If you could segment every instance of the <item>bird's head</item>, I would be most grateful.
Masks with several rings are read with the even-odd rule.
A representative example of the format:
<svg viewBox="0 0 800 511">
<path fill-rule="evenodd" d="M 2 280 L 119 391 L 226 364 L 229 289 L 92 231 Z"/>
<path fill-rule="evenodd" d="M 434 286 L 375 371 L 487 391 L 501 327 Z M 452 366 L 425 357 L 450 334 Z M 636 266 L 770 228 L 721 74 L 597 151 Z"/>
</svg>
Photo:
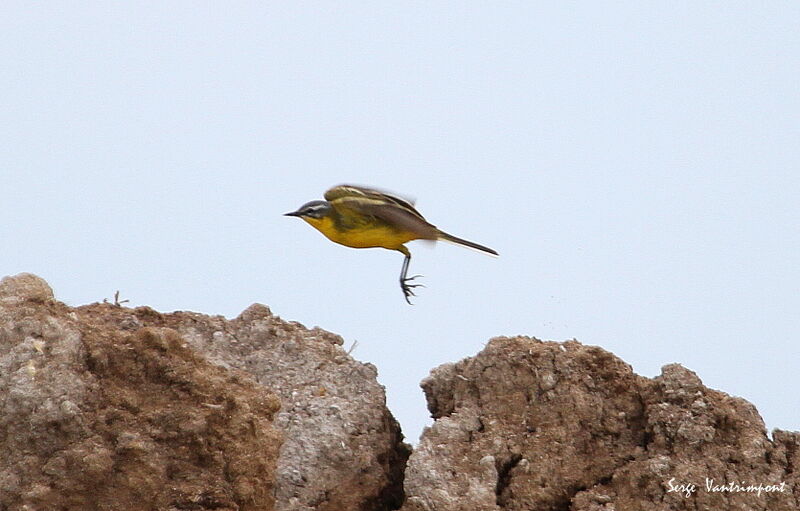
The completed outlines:
<svg viewBox="0 0 800 511">
<path fill-rule="evenodd" d="M 283 216 L 291 216 L 300 217 L 311 225 L 315 225 L 332 213 L 332 207 L 328 201 L 315 200 L 302 205 L 299 209 L 293 212 L 287 213 Z"/>
</svg>

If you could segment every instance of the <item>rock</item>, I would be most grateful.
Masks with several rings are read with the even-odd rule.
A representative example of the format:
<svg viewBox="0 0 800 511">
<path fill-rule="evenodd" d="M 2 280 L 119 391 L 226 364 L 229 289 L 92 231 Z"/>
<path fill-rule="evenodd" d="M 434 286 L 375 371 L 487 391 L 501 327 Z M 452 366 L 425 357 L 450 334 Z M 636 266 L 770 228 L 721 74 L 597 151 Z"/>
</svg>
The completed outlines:
<svg viewBox="0 0 800 511">
<path fill-rule="evenodd" d="M 34 302 L 43 303 L 54 299 L 54 295 L 52 290 L 46 281 L 35 275 L 28 273 L 21 273 L 12 277 L 4 277 L 0 282 L 0 304 L 8 305 L 22 303 L 27 301 Z"/>
<path fill-rule="evenodd" d="M 0 510 L 84 510 L 195 509 L 260 510 L 273 508 L 273 480 L 281 437 L 272 423 L 279 406 L 278 399 L 244 372 L 223 370 L 187 348 L 177 332 L 161 328 L 143 328 L 134 333 L 122 331 L 111 322 L 92 321 L 60 303 L 43 301 L 45 285 L 25 276 L 3 281 L 3 290 L 22 289 L 27 301 L 0 304 L 0 453 Z"/>
<path fill-rule="evenodd" d="M 405 444 L 398 424 L 386 407 L 384 388 L 376 382 L 377 371 L 374 366 L 356 361 L 344 351 L 341 337 L 318 328 L 308 329 L 297 323 L 284 321 L 272 314 L 266 306 L 255 304 L 233 320 L 185 312 L 155 316 L 148 314 L 139 318 L 143 323 L 164 325 L 179 332 L 188 345 L 223 367 L 239 368 L 253 375 L 258 382 L 281 397 L 282 407 L 276 418 L 276 425 L 285 434 L 278 461 L 275 485 L 276 510 L 382 510 L 399 508 L 403 500 L 403 475 L 410 448 Z"/>
<path fill-rule="evenodd" d="M 602 349 L 571 341 L 563 343 L 543 342 L 530 338 L 494 338 L 480 354 L 470 358 L 434 369 L 422 384 L 435 423 L 424 432 L 419 445 L 409 460 L 405 484 L 407 500 L 402 510 L 571 510 L 576 511 L 718 509 L 786 511 L 799 509 L 800 434 L 776 431 L 774 441 L 769 439 L 756 409 L 746 401 L 706 388 L 694 373 L 676 364 L 665 366 L 660 377 L 649 379 L 635 375 L 629 366 Z M 688 497 L 677 488 L 681 485 L 696 485 Z M 768 488 L 760 493 L 741 489 L 760 484 Z"/>
<path fill-rule="evenodd" d="M 573 341 L 555 343 L 525 337 L 495 338 L 476 356 L 435 368 L 422 383 L 434 424 L 425 430 L 412 456 L 389 409 L 374 366 L 354 361 L 344 349 L 341 336 L 280 319 L 263 305 L 252 305 L 234 320 L 188 312 L 162 314 L 144 306 L 132 309 L 104 303 L 72 308 L 56 301 L 48 284 L 34 275 L 20 274 L 0 282 L 0 511 L 91 510 L 215 510 L 369 511 L 530 510 L 573 511 L 729 509 L 733 510 L 784 511 L 800 509 L 800 433 L 775 430 L 771 440 L 757 411 L 750 403 L 704 386 L 697 374 L 677 364 L 665 365 L 657 378 L 643 378 L 611 353 Z"/>
<path fill-rule="evenodd" d="M 677 364 L 664 366 L 661 375 L 645 383 L 639 390 L 646 407 L 646 449 L 614 474 L 613 480 L 586 491 L 589 496 L 598 492 L 611 493 L 618 508 L 655 509 L 730 509 L 776 511 L 800 510 L 800 478 L 794 469 L 795 465 L 787 456 L 800 439 L 800 435 L 775 432 L 775 441 L 769 439 L 762 420 L 753 405 L 744 400 L 704 387 L 697 375 Z M 745 489 L 757 485 L 782 487 L 783 491 L 765 491 L 760 494 Z M 662 465 L 654 470 L 653 460 L 663 460 Z M 578 494 L 577 503 L 587 500 Z M 733 486 L 724 489 L 727 484 L 738 485 L 739 489 Z M 575 506 L 578 510 L 592 508 Z M 680 491 L 683 484 L 687 491 Z"/>
<path fill-rule="evenodd" d="M 147 307 L 132 309 L 106 304 L 68 308 L 40 291 L 49 288 L 39 277 L 24 275 L 2 280 L 0 291 L 0 453 L 0 511 L 60 509 L 81 510 L 219 509 L 224 510 L 396 510 L 403 501 L 402 478 L 409 449 L 388 409 L 373 365 L 356 362 L 343 350 L 340 336 L 280 320 L 262 305 L 253 305 L 234 320 L 185 312 L 162 314 Z"/>
</svg>

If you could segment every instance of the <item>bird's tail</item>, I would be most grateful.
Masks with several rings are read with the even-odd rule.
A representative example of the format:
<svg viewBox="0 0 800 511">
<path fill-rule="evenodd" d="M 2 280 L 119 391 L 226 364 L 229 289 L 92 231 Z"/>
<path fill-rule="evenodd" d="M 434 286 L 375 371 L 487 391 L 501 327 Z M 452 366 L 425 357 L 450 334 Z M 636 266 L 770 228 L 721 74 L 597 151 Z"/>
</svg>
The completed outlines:
<svg viewBox="0 0 800 511">
<path fill-rule="evenodd" d="M 449 234 L 442 231 L 438 231 L 438 239 L 450 242 L 459 245 L 474 249 L 483 252 L 496 256 L 500 255 L 496 251 L 490 248 Z"/>
</svg>

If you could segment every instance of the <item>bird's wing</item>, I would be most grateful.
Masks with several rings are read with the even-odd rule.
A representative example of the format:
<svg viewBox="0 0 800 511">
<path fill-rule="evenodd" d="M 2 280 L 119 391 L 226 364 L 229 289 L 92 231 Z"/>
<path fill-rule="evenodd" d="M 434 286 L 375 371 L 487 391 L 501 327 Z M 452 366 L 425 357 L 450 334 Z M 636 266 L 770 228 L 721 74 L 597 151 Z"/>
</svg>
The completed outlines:
<svg viewBox="0 0 800 511">
<path fill-rule="evenodd" d="M 329 202 L 342 198 L 363 198 L 370 199 L 392 203 L 408 210 L 419 218 L 423 218 L 421 214 L 413 207 L 414 201 L 413 199 L 399 197 L 391 193 L 376 189 L 353 185 L 345 185 L 337 185 L 325 192 L 324 197 Z"/>
<path fill-rule="evenodd" d="M 366 215 L 378 218 L 391 225 L 417 234 L 422 238 L 437 239 L 438 233 L 436 227 L 427 222 L 413 206 L 404 200 L 376 190 L 348 185 L 341 185 L 328 190 L 324 196 L 334 208 L 341 210 L 352 210 L 362 215 Z"/>
</svg>

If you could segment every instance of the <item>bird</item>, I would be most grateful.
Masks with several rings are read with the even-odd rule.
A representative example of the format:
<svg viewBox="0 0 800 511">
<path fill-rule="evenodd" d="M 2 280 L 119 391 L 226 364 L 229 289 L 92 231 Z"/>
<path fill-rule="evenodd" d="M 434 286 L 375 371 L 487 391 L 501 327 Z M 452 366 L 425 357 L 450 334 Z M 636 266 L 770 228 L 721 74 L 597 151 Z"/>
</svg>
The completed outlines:
<svg viewBox="0 0 800 511">
<path fill-rule="evenodd" d="M 305 203 L 297 210 L 283 215 L 300 218 L 319 231 L 333 242 L 352 248 L 381 248 L 398 251 L 404 255 L 399 281 L 406 303 L 411 304 L 411 297 L 416 295 L 413 288 L 425 286 L 414 281 L 421 275 L 407 276 L 411 255 L 405 244 L 413 240 L 443 240 L 498 257 L 496 250 L 446 233 L 427 221 L 413 206 L 413 202 L 376 189 L 353 185 L 338 185 L 326 191 L 323 200 L 315 200 Z"/>
</svg>

